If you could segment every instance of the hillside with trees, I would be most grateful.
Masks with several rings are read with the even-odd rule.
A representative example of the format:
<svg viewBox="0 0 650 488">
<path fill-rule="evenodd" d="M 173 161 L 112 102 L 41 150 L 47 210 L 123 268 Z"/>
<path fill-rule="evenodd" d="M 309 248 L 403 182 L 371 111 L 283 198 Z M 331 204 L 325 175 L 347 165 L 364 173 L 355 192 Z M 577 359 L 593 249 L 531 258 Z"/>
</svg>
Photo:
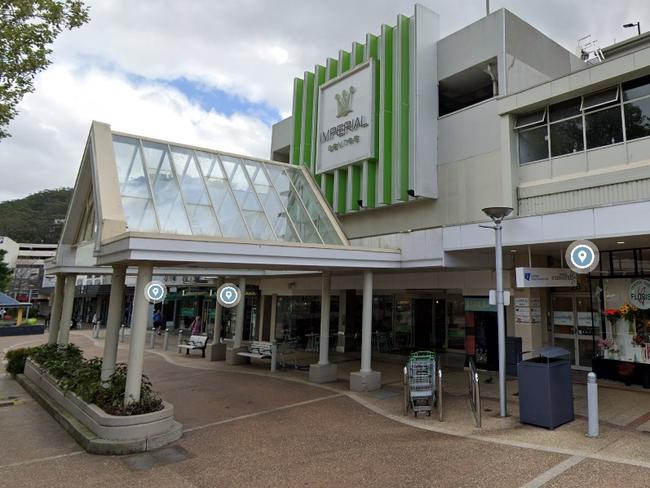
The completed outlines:
<svg viewBox="0 0 650 488">
<path fill-rule="evenodd" d="M 30 195 L 21 199 L 0 202 L 0 236 L 7 236 L 17 242 L 34 243 L 57 243 L 63 226 L 62 223 L 65 218 L 72 192 L 72 188 L 60 188 L 51 190 L 44 190 Z"/>
</svg>

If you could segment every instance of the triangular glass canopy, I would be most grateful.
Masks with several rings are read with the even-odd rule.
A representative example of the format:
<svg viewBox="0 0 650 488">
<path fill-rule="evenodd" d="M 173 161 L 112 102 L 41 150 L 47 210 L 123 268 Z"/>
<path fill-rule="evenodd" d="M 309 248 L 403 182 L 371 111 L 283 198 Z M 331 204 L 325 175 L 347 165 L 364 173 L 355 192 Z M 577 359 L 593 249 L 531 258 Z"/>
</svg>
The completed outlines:
<svg viewBox="0 0 650 488">
<path fill-rule="evenodd" d="M 248 240 L 340 245 L 344 243 L 330 216 L 301 168 L 282 164 L 154 141 L 123 135 L 113 134 L 113 144 L 121 197 L 127 226 L 129 231 L 217 237 Z"/>
</svg>

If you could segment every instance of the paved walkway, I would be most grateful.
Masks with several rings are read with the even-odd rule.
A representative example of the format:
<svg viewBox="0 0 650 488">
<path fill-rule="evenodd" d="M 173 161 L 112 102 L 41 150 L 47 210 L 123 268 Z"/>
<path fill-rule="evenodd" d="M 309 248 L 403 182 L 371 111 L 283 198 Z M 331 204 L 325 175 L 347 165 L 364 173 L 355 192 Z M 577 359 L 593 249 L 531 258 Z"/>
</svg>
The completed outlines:
<svg viewBox="0 0 650 488">
<path fill-rule="evenodd" d="M 164 398 L 174 404 L 177 418 L 185 427 L 184 438 L 169 448 L 136 456 L 104 457 L 82 453 L 72 439 L 10 377 L 0 377 L 0 397 L 15 397 L 0 409 L 0 485 L 13 487 L 124 486 L 180 487 L 189 486 L 475 486 L 479 487 L 562 486 L 647 486 L 650 475 L 650 434 L 637 430 L 644 425 L 643 414 L 629 423 L 636 412 L 626 406 L 618 422 L 601 424 L 602 438 L 586 439 L 584 418 L 552 431 L 519 425 L 515 416 L 503 420 L 496 416 L 498 406 L 487 383 L 484 393 L 484 429 L 474 429 L 467 406 L 462 373 L 447 374 L 446 418 L 443 424 L 434 419 L 401 416 L 400 368 L 390 364 L 373 366 L 386 368 L 384 389 L 363 395 L 350 393 L 344 380 L 324 387 L 307 384 L 305 372 L 281 372 L 271 375 L 264 365 L 233 367 L 171 352 L 146 354 L 145 371 Z M 650 394 L 613 389 L 624 404 L 632 400 L 639 412 L 650 410 Z M 101 342 L 92 341 L 87 334 L 73 333 L 72 338 L 89 356 L 101 354 Z M 0 351 L 19 343 L 41 343 L 45 338 L 0 338 Z M 359 367 L 353 362 L 340 363 L 341 377 L 345 378 L 346 370 Z M 129 349 L 120 346 L 118 359 L 125 360 Z M 516 415 L 516 401 L 510 403 L 511 412 Z"/>
</svg>

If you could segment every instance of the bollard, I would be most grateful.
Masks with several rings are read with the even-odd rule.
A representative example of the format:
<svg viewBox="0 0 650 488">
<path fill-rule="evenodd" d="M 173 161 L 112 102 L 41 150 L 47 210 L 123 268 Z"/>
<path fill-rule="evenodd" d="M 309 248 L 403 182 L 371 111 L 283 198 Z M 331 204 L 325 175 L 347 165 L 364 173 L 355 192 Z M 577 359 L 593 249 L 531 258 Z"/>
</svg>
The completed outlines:
<svg viewBox="0 0 650 488">
<path fill-rule="evenodd" d="M 154 328 L 151 329 L 150 344 L 150 348 L 153 349 L 155 348 L 155 345 L 156 329 Z"/>
<path fill-rule="evenodd" d="M 590 372 L 587 377 L 587 389 L 588 423 L 588 430 L 587 437 L 595 438 L 599 436 L 599 423 L 598 400 L 598 389 L 596 373 Z"/>
<path fill-rule="evenodd" d="M 180 347 L 182 343 L 183 330 L 181 329 L 179 329 L 178 334 L 178 341 L 177 345 L 178 349 L 178 353 L 182 352 Z"/>
<path fill-rule="evenodd" d="M 98 338 L 99 336 L 99 325 L 100 324 L 96 323 L 93 326 L 92 338 Z"/>
<path fill-rule="evenodd" d="M 438 369 L 438 400 L 439 418 L 439 422 L 443 422 L 444 418 L 443 413 L 443 374 L 441 369 Z"/>
<path fill-rule="evenodd" d="M 163 350 L 166 351 L 168 350 L 169 334 L 169 329 L 166 329 L 164 333 L 163 342 Z"/>
<path fill-rule="evenodd" d="M 403 372 L 403 415 L 408 416 L 409 402 L 410 404 L 409 397 L 408 371 L 407 367 L 404 367 Z"/>
<path fill-rule="evenodd" d="M 276 371 L 277 359 L 277 345 L 274 341 L 271 345 L 271 372 L 275 372 Z"/>
<path fill-rule="evenodd" d="M 119 342 L 124 343 L 125 341 L 125 326 L 122 324 L 120 328 L 119 336 L 120 338 Z"/>
</svg>

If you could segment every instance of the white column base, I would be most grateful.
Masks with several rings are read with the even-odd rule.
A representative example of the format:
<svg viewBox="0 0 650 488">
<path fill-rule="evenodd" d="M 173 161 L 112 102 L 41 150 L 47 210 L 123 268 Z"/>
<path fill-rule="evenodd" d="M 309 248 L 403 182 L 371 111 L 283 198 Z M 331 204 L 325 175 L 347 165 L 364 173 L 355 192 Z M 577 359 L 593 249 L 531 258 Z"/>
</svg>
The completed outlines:
<svg viewBox="0 0 650 488">
<path fill-rule="evenodd" d="M 337 365 L 330 363 L 325 365 L 319 364 L 311 364 L 309 371 L 309 382 L 320 383 L 337 382 Z"/>
<path fill-rule="evenodd" d="M 225 362 L 230 365 L 234 365 L 249 364 L 251 359 L 249 357 L 241 356 L 237 355 L 237 352 L 242 351 L 247 351 L 247 347 L 243 347 L 233 348 L 228 347 L 226 350 Z"/>
<path fill-rule="evenodd" d="M 364 372 L 360 371 L 350 373 L 350 391 L 367 392 L 377 390 L 381 388 L 381 372 L 377 371 Z"/>
<path fill-rule="evenodd" d="M 226 351 L 227 347 L 226 344 L 218 343 L 209 343 L 206 348 L 206 359 L 209 361 L 221 361 L 226 359 Z"/>
</svg>

